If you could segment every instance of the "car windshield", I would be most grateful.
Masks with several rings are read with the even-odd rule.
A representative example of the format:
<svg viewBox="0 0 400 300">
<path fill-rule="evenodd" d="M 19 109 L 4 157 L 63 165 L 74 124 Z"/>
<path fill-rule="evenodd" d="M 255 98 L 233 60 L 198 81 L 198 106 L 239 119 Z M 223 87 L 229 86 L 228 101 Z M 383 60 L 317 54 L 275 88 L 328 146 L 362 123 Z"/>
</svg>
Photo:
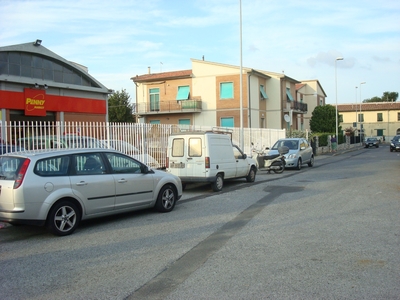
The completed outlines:
<svg viewBox="0 0 400 300">
<path fill-rule="evenodd" d="M 298 149 L 298 141 L 296 140 L 279 140 L 273 145 L 272 149 L 274 150 L 278 150 L 279 147 L 285 146 L 292 150 Z"/>
</svg>

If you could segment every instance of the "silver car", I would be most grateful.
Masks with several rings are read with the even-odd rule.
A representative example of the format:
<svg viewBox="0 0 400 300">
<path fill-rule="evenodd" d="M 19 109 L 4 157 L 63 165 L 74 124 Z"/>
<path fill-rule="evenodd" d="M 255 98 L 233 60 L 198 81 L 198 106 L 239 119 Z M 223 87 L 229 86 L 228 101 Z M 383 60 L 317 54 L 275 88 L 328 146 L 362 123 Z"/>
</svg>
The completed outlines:
<svg viewBox="0 0 400 300">
<path fill-rule="evenodd" d="M 295 168 L 299 170 L 301 169 L 303 164 L 308 164 L 309 167 L 312 167 L 314 164 L 314 156 L 312 148 L 310 144 L 306 139 L 302 138 L 284 138 L 286 139 L 281 139 L 277 141 L 269 151 L 268 154 L 269 155 L 279 154 L 278 147 L 285 146 L 289 148 L 289 152 L 285 155 L 285 159 L 286 163 L 285 168 Z"/>
<path fill-rule="evenodd" d="M 55 235 L 63 236 L 73 233 L 82 220 L 153 207 L 160 212 L 171 212 L 182 195 L 182 185 L 179 177 L 159 170 L 153 170 L 135 159 L 114 150 L 106 149 L 69 149 L 67 150 L 38 150 L 26 152 L 16 152 L 0 156 L 0 222 L 7 222 L 11 224 L 25 224 L 45 226 Z"/>
</svg>

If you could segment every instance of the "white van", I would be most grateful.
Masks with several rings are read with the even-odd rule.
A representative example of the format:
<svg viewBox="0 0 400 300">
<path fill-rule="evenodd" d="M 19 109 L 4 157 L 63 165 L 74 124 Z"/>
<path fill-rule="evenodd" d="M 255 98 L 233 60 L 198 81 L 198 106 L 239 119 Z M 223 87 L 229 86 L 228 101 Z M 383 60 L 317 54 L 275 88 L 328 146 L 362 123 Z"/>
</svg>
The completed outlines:
<svg viewBox="0 0 400 300">
<path fill-rule="evenodd" d="M 167 161 L 167 166 L 166 171 L 180 177 L 184 187 L 187 182 L 210 182 L 213 190 L 218 191 L 222 190 L 224 179 L 245 178 L 249 182 L 254 182 L 257 169 L 255 160 L 248 158 L 246 154 L 236 146 L 232 144 L 231 136 L 225 133 L 207 132 L 202 132 L 193 132 L 175 133 L 171 135 L 168 140 Z"/>
</svg>

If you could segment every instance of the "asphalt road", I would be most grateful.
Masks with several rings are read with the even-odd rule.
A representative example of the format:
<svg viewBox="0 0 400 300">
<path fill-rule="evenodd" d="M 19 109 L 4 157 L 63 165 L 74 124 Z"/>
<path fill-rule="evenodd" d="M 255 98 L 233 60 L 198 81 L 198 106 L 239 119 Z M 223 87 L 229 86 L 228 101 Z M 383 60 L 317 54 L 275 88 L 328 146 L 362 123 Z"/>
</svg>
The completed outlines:
<svg viewBox="0 0 400 300">
<path fill-rule="evenodd" d="M 0 299 L 264 299 L 400 299 L 400 185 L 399 181 L 400 153 L 390 153 L 387 145 L 376 149 L 362 149 L 334 156 L 327 155 L 317 156 L 314 168 L 304 167 L 301 171 L 287 170 L 281 174 L 270 174 L 259 172 L 255 183 L 249 184 L 242 180 L 226 183 L 222 193 L 213 193 L 209 186 L 199 185 L 188 186 L 181 201 L 172 213 L 162 214 L 146 211 L 84 222 L 72 236 L 54 237 L 41 228 L 23 226 L 0 228 Z"/>
</svg>

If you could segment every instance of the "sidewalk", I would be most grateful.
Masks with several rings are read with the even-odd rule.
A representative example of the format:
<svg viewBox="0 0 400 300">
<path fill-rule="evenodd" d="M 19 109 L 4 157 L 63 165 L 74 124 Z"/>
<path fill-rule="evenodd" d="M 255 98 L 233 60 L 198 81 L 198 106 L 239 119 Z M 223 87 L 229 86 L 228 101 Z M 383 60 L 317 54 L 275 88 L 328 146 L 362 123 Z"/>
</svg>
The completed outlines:
<svg viewBox="0 0 400 300">
<path fill-rule="evenodd" d="M 338 149 L 337 151 L 331 152 L 327 152 L 319 154 L 318 156 L 334 156 L 339 155 L 341 154 L 350 152 L 359 150 L 363 148 L 363 146 L 359 145 L 351 148 Z"/>
</svg>

